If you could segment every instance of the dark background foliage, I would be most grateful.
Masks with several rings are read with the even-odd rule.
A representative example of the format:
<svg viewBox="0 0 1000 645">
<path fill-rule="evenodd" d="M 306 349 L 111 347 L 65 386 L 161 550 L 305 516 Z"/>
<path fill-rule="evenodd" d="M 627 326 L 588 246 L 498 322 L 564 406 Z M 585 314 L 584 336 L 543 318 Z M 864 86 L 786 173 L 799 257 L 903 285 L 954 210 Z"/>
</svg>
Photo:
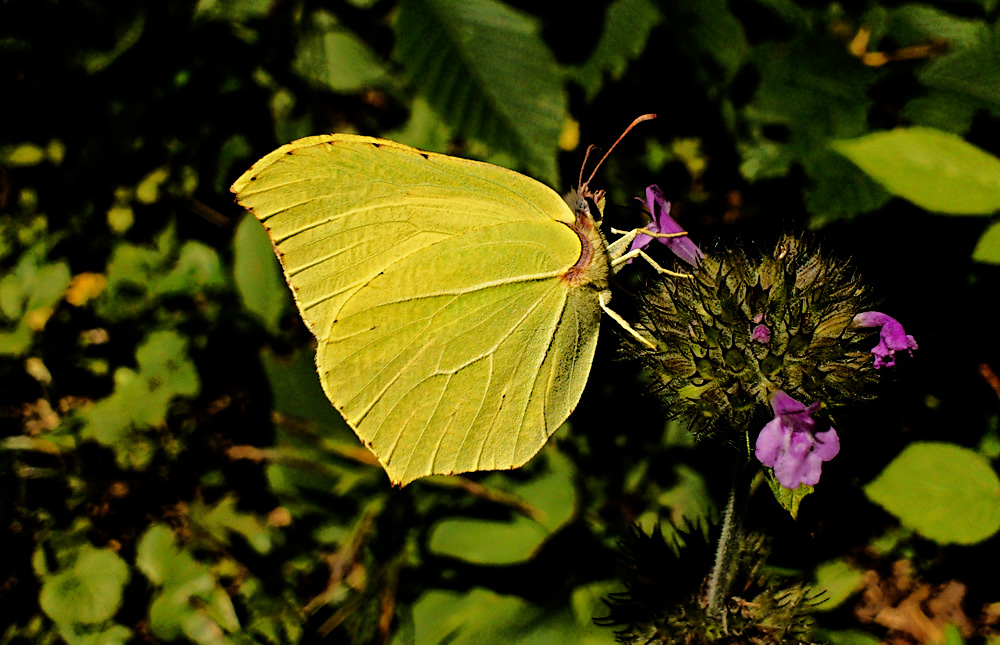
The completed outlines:
<svg viewBox="0 0 1000 645">
<path fill-rule="evenodd" d="M 782 233 L 804 234 L 858 269 L 889 311 L 918 339 L 920 351 L 885 378 L 879 398 L 837 418 L 844 448 L 794 522 L 766 493 L 751 499 L 748 522 L 772 538 L 771 563 L 810 581 L 820 563 L 839 562 L 849 591 L 904 577 L 892 562 L 911 563 L 910 590 L 959 581 L 967 595 L 928 618 L 939 628 L 951 620 L 968 636 L 990 632 L 996 540 L 947 547 L 906 530 L 861 491 L 911 441 L 949 441 L 997 457 L 996 327 L 997 265 L 972 259 L 988 218 L 940 216 L 895 197 L 828 144 L 912 124 L 952 132 L 985 151 L 1000 156 L 1000 16 L 995 0 L 892 2 L 616 0 L 591 4 L 424 0 L 321 2 L 278 0 L 120 3 L 5 0 L 0 5 L 0 524 L 0 642 L 456 642 L 613 642 L 613 632 L 590 624 L 620 574 L 615 544 L 635 521 L 648 529 L 662 519 L 705 526 L 716 518 L 741 455 L 715 445 L 695 446 L 644 393 L 636 365 L 618 360 L 616 332 L 606 325 L 584 399 L 548 449 L 519 472 L 430 479 L 392 490 L 386 477 L 324 399 L 312 367 L 312 340 L 295 312 L 263 232 L 233 201 L 227 187 L 256 159 L 296 137 L 339 130 L 388 137 L 419 147 L 506 164 L 563 190 L 576 182 L 587 144 L 605 147 L 640 113 L 659 114 L 623 140 L 594 182 L 610 192 L 608 219 L 619 229 L 643 223 L 635 198 L 654 182 L 673 200 L 673 212 L 702 248 L 768 249 Z M 890 628 L 864 612 L 857 594 L 816 619 L 832 638 L 927 640 L 910 622 Z M 615 304 L 626 313 L 645 274 L 639 268 L 624 278 Z"/>
</svg>

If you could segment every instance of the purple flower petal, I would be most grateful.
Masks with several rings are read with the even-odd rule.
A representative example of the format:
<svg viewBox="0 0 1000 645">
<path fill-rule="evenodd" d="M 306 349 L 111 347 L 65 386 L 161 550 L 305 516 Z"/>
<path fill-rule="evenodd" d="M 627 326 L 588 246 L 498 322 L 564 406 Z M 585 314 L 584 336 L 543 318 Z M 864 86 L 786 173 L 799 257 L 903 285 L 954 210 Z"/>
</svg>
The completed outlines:
<svg viewBox="0 0 1000 645">
<path fill-rule="evenodd" d="M 852 324 L 856 327 L 881 327 L 880 336 L 880 342 L 871 351 L 875 358 L 874 368 L 879 369 L 883 367 L 895 367 L 895 352 L 900 351 L 906 351 L 913 357 L 913 350 L 919 348 L 913 336 L 906 334 L 901 324 L 893 318 L 881 312 L 870 311 L 861 313 L 855 316 Z"/>
<path fill-rule="evenodd" d="M 772 395 L 771 404 L 776 417 L 766 424 L 758 437 L 755 448 L 756 457 L 764 465 L 773 469 L 775 477 L 784 488 L 795 489 L 801 484 L 814 485 L 819 481 L 823 462 L 832 459 L 840 452 L 839 436 L 833 428 L 818 433 L 814 432 L 815 421 L 812 415 L 818 411 L 819 401 L 807 406 L 779 390 Z"/>
<path fill-rule="evenodd" d="M 758 324 L 751 333 L 751 340 L 764 344 L 768 343 L 771 337 L 771 333 L 768 327 L 763 324 Z"/>
<path fill-rule="evenodd" d="M 651 214 L 653 220 L 646 228 L 651 231 L 658 233 L 680 233 L 685 231 L 670 215 L 671 205 L 657 185 L 650 185 L 646 190 L 646 199 L 643 203 Z M 644 248 L 654 239 L 668 246 L 680 259 L 693 266 L 697 266 L 699 259 L 705 255 L 688 236 L 672 238 L 657 238 L 644 234 L 638 234 L 631 244 L 628 251 Z"/>
</svg>

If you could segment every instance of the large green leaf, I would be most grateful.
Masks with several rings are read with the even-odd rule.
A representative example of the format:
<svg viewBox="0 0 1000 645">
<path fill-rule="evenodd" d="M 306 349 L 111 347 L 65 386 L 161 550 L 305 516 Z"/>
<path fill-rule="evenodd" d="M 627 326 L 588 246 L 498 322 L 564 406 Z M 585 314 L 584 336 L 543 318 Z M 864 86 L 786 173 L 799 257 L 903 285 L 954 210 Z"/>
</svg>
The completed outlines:
<svg viewBox="0 0 1000 645">
<path fill-rule="evenodd" d="M 535 175 L 554 184 L 558 177 L 556 161 L 559 137 L 566 118 L 567 101 L 562 74 L 551 52 L 540 37 L 538 26 L 534 20 L 494 0 L 468 0 L 460 3 L 447 0 L 403 0 L 396 21 L 397 57 L 407 69 L 413 83 L 456 134 L 475 139 L 497 149 L 510 151 L 526 163 Z"/>
<path fill-rule="evenodd" d="M 971 544 L 987 539 L 1000 529 L 1000 480 L 991 466 L 983 457 L 968 449 L 949 443 L 921 442 L 911 444 L 874 480 L 865 486 L 865 493 L 870 499 L 898 517 L 902 523 L 930 539 L 943 543 Z"/>
<path fill-rule="evenodd" d="M 836 141 L 830 145 L 833 149 L 851 160 L 895 195 L 902 197 L 928 210 L 951 214 L 989 214 L 1000 209 L 1000 160 L 953 134 L 929 128 L 914 127 L 874 133 L 854 139 Z"/>
<path fill-rule="evenodd" d="M 611 645 L 616 642 L 613 630 L 593 625 L 590 616 L 578 617 L 569 607 L 553 611 L 530 603 L 516 596 L 501 595 L 483 588 L 474 588 L 467 593 L 439 590 L 430 590 L 421 595 L 413 607 L 413 642 L 421 644 L 448 643 L 452 645 L 468 645 L 484 643 L 517 643 L 521 645 L 561 645 L 567 643 L 582 645 Z M 404 638 L 395 638 L 392 645 L 402 645 Z"/>
<path fill-rule="evenodd" d="M 572 462 L 558 451 L 550 450 L 546 452 L 547 470 L 539 476 L 524 484 L 513 484 L 508 476 L 501 474 L 492 475 L 483 482 L 487 489 L 495 488 L 519 497 L 536 512 L 533 519 L 518 514 L 510 521 L 495 521 L 473 518 L 448 518 L 435 525 L 430 534 L 429 548 L 432 552 L 482 564 L 508 564 L 522 561 L 532 556 L 548 537 L 570 520 L 576 512 L 577 503 Z"/>
</svg>

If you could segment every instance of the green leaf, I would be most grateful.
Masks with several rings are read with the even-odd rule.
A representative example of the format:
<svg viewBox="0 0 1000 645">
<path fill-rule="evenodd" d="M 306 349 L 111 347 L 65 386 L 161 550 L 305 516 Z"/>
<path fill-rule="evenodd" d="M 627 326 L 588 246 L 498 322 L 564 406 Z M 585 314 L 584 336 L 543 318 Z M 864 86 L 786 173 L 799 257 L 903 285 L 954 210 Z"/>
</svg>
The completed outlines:
<svg viewBox="0 0 1000 645">
<path fill-rule="evenodd" d="M 280 268 L 265 230 L 254 217 L 245 216 L 239 225 L 234 236 L 234 247 L 233 270 L 235 285 L 243 305 L 271 334 L 280 333 L 280 321 L 288 303 L 288 290 L 282 277 Z"/>
<path fill-rule="evenodd" d="M 494 0 L 470 0 L 463 2 L 444 0 L 405 0 L 401 3 L 395 26 L 397 41 L 396 57 L 407 69 L 412 82 L 456 134 L 476 139 L 493 148 L 509 151 L 524 161 L 536 176 L 553 184 L 558 181 L 557 158 L 558 142 L 567 113 L 567 101 L 562 74 L 553 55 L 540 36 L 536 21 Z"/>
<path fill-rule="evenodd" d="M 870 499 L 898 517 L 903 524 L 930 539 L 943 543 L 972 544 L 987 539 L 1000 529 L 1000 480 L 990 465 L 983 457 L 968 449 L 948 443 L 921 442 L 910 445 L 874 480 L 865 486 L 865 493 Z"/>
<path fill-rule="evenodd" d="M 209 568 L 197 560 L 185 549 L 178 547 L 169 528 L 162 525 L 153 525 L 141 538 L 137 547 L 136 566 L 160 589 L 150 608 L 150 625 L 153 635 L 164 640 L 172 640 L 184 635 L 198 643 L 227 643 L 224 632 L 236 632 L 240 625 L 230 598 L 221 587 Z"/>
<path fill-rule="evenodd" d="M 605 73 L 613 80 L 621 79 L 629 62 L 639 56 L 644 50 L 651 31 L 662 19 L 662 14 L 650 0 L 617 0 L 608 6 L 603 22 L 603 30 L 599 40 L 590 57 L 580 66 L 570 71 L 572 76 L 584 89 L 588 101 L 592 101 L 603 87 Z"/>
<path fill-rule="evenodd" d="M 45 579 L 39 597 L 39 603 L 47 615 L 58 624 L 94 624 L 108 620 L 117 612 L 122 600 L 122 591 L 130 576 L 127 564 L 114 552 L 109 549 L 98 549 L 88 545 L 81 546 L 73 566 Z"/>
<path fill-rule="evenodd" d="M 311 15 L 303 29 L 303 35 L 297 45 L 292 67 L 295 72 L 310 82 L 337 92 L 348 93 L 385 83 L 387 74 L 382 62 L 374 54 L 365 43 L 352 32 L 341 25 L 333 14 L 319 9 Z"/>
<path fill-rule="evenodd" d="M 271 535 L 263 521 L 253 514 L 241 512 L 237 509 L 235 495 L 229 494 L 213 506 L 206 505 L 199 499 L 190 504 L 189 513 L 190 520 L 215 538 L 222 544 L 230 544 L 229 533 L 236 533 L 243 536 L 254 550 L 261 554 L 268 554 L 273 546 Z"/>
<path fill-rule="evenodd" d="M 567 643 L 586 645 L 612 645 L 616 642 L 613 630 L 598 627 L 591 622 L 580 624 L 569 607 L 562 607 L 552 612 L 515 596 L 506 596 L 481 588 L 475 588 L 466 593 L 438 590 L 430 590 L 421 595 L 413 607 L 414 643 L 448 643 L 452 645 L 469 645 L 485 643 L 516 643 L 520 645 L 560 645 Z M 393 645 L 403 645 L 399 639 L 394 639 Z"/>
<path fill-rule="evenodd" d="M 136 351 L 139 372 L 124 367 L 115 371 L 115 390 L 110 396 L 83 410 L 81 415 L 85 423 L 80 436 L 91 438 L 114 449 L 119 463 L 124 467 L 144 467 L 151 454 L 145 440 L 136 434 L 144 429 L 164 423 L 170 405 L 177 396 L 194 396 L 199 390 L 200 384 L 196 367 L 187 355 L 187 340 L 173 331 L 158 331 L 149 335 Z"/>
<path fill-rule="evenodd" d="M 764 475 L 769 487 L 777 502 L 787 511 L 788 511 L 793 519 L 797 519 L 798 510 L 803 498 L 815 491 L 814 487 L 805 484 L 801 484 L 795 489 L 790 489 L 786 488 L 779 483 L 775 477 L 772 469 L 764 469 Z"/>
<path fill-rule="evenodd" d="M 838 607 L 863 585 L 864 573 L 844 558 L 823 563 L 816 568 L 815 574 L 816 582 L 810 588 L 812 592 L 823 594 L 815 605 L 816 609 L 822 611 L 829 611 Z"/>
<path fill-rule="evenodd" d="M 680 31 L 677 35 L 683 42 L 683 46 L 699 51 L 702 55 L 713 59 L 721 70 L 725 82 L 731 81 L 749 58 L 750 46 L 745 36 L 742 24 L 728 8 L 726 0 L 700 0 L 696 2 L 677 3 L 678 16 L 670 16 L 673 20 L 668 19 L 668 26 L 680 26 Z"/>
<path fill-rule="evenodd" d="M 956 39 L 961 46 L 953 47 L 949 53 L 927 64 L 918 75 L 919 79 L 929 87 L 955 92 L 986 102 L 995 108 L 1000 107 L 1000 21 L 989 31 L 980 23 L 973 23 L 968 32 L 961 37 Z"/>
<path fill-rule="evenodd" d="M 951 214 L 988 214 L 1000 209 L 1000 160 L 953 134 L 929 128 L 913 127 L 875 133 L 854 139 L 837 141 L 831 144 L 832 149 L 845 156 L 882 184 L 893 194 L 904 198 L 927 210 Z"/>
<path fill-rule="evenodd" d="M 1000 221 L 991 223 L 978 241 L 973 253 L 972 258 L 979 262 L 994 264 L 1000 264 Z"/>
<path fill-rule="evenodd" d="M 547 469 L 542 475 L 522 484 L 512 484 L 508 476 L 500 474 L 488 476 L 483 483 L 486 488 L 497 488 L 517 496 L 537 512 L 534 520 L 517 514 L 510 523 L 470 518 L 449 518 L 437 523 L 431 530 L 428 547 L 434 553 L 481 564 L 509 564 L 530 558 L 548 537 L 568 522 L 576 512 L 577 503 L 572 462 L 558 451 L 547 450 Z"/>
</svg>

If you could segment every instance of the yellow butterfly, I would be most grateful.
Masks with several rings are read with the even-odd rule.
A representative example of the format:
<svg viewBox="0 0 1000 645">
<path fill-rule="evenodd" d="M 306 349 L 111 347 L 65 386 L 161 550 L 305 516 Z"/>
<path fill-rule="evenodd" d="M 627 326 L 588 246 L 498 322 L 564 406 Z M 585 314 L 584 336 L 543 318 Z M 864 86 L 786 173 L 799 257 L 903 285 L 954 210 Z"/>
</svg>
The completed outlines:
<svg viewBox="0 0 1000 645">
<path fill-rule="evenodd" d="M 423 476 L 519 467 L 536 454 L 577 405 L 592 366 L 602 309 L 647 347 L 650 343 L 609 308 L 609 276 L 628 259 L 644 252 L 625 252 L 637 230 L 608 245 L 589 206 L 603 202 L 603 192 L 591 192 L 587 180 L 564 199 L 539 181 L 494 165 L 419 150 L 387 140 L 348 134 L 313 136 L 283 146 L 258 161 L 231 186 L 239 201 L 265 225 L 303 318 L 318 340 L 316 363 L 325 393 L 398 486 Z"/>
</svg>

